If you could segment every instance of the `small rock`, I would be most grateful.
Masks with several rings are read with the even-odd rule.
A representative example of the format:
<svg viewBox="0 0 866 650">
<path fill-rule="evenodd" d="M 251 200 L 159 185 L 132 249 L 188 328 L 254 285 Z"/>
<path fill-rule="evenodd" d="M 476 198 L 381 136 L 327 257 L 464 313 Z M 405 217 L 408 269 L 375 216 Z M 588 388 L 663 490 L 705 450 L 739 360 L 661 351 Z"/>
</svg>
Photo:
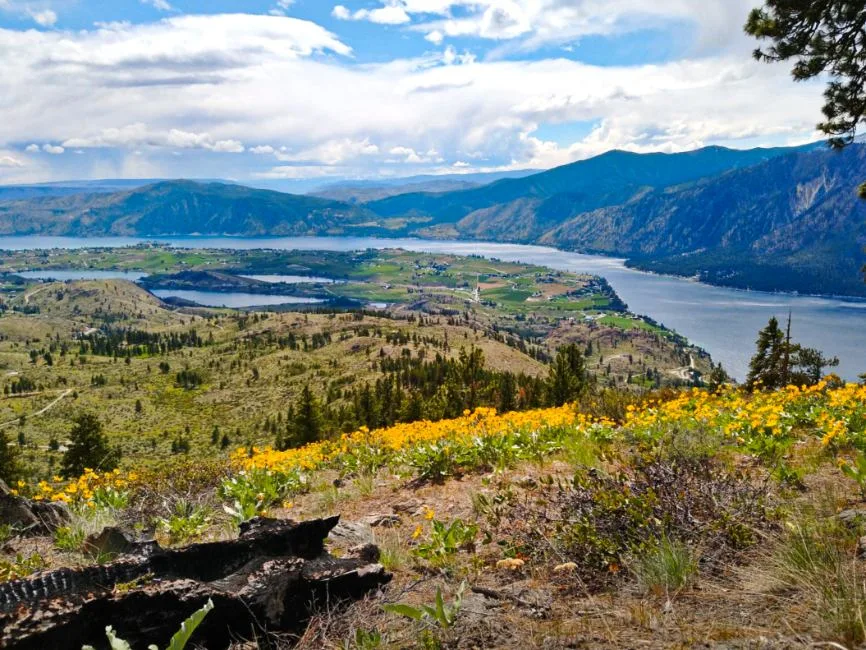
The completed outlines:
<svg viewBox="0 0 866 650">
<path fill-rule="evenodd" d="M 857 552 L 857 557 L 862 560 L 866 558 L 866 536 L 861 536 L 858 541 Z"/>
<path fill-rule="evenodd" d="M 352 522 L 340 521 L 333 529 L 330 533 L 329 537 L 330 541 L 345 549 L 370 544 L 374 544 L 375 538 L 371 526 L 363 522 Z"/>
<path fill-rule="evenodd" d="M 408 499 L 408 500 L 396 503 L 392 505 L 392 510 L 396 513 L 411 514 L 417 511 L 422 505 L 420 501 L 416 499 Z"/>
<path fill-rule="evenodd" d="M 374 544 L 365 544 L 350 548 L 347 552 L 350 557 L 355 557 L 367 563 L 378 563 L 381 555 L 379 547 Z"/>
<path fill-rule="evenodd" d="M 68 509 L 65 504 L 33 501 L 13 494 L 11 489 L 0 479 L 0 524 L 5 524 L 17 530 L 26 530 L 33 534 L 42 534 L 51 533 L 59 527 L 68 523 L 71 517 Z"/>
<path fill-rule="evenodd" d="M 860 509 L 852 509 L 843 510 L 835 516 L 840 522 L 850 526 L 852 526 L 862 522 L 866 524 L 866 510 Z"/>
<path fill-rule="evenodd" d="M 379 514 L 368 516 L 362 521 L 372 527 L 385 527 L 389 528 L 398 526 L 403 522 L 399 514 Z"/>
<path fill-rule="evenodd" d="M 553 569 L 554 573 L 571 573 L 577 570 L 577 564 L 573 562 L 569 562 L 562 564 L 558 565 Z"/>
<path fill-rule="evenodd" d="M 114 556 L 126 554 L 135 550 L 138 546 L 131 535 L 117 527 L 106 527 L 99 533 L 95 533 L 88 536 L 84 542 L 84 548 L 87 553 L 94 556 Z"/>
</svg>

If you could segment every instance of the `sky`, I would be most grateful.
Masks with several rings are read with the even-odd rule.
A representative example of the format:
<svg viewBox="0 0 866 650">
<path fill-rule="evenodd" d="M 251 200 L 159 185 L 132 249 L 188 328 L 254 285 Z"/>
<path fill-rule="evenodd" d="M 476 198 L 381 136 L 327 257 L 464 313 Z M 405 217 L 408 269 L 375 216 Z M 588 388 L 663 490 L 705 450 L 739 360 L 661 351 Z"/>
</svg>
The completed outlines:
<svg viewBox="0 0 866 650">
<path fill-rule="evenodd" d="M 821 82 L 793 83 L 787 65 L 758 63 L 750 55 L 756 45 L 741 28 L 754 0 L 339 0 L 0 0 L 0 184 L 105 178 L 215 178 L 246 182 L 391 178 L 404 176 L 550 168 L 613 150 L 677 152 L 714 144 L 739 148 L 800 144 L 816 139 L 823 90 Z"/>
</svg>

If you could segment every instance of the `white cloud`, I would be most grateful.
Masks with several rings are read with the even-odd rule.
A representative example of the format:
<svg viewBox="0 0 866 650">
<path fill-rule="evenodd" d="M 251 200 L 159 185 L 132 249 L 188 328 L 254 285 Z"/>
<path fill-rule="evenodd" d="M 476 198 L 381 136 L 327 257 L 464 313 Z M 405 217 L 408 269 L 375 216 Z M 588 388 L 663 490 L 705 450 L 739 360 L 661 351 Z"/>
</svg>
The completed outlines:
<svg viewBox="0 0 866 650">
<path fill-rule="evenodd" d="M 171 11 L 175 8 L 166 0 L 139 0 L 144 4 L 149 5 L 160 11 Z"/>
<path fill-rule="evenodd" d="M 747 43 L 739 51 L 642 66 L 595 66 L 565 59 L 476 61 L 452 48 L 421 58 L 354 65 L 350 48 L 322 27 L 308 21 L 262 15 L 176 16 L 146 25 L 115 24 L 78 32 L 0 30 L 0 148 L 18 152 L 29 143 L 58 143 L 69 150 L 119 149 L 131 168 L 140 168 L 134 158 L 168 166 L 162 173 L 184 174 L 192 163 L 201 174 L 247 178 L 267 160 L 252 154 L 274 155 L 276 175 L 372 174 L 395 169 L 392 160 L 405 167 L 453 169 L 449 161 L 483 161 L 488 168 L 547 167 L 616 148 L 673 151 L 708 144 L 743 146 L 800 142 L 812 136 L 822 101 L 822 83 L 792 84 L 786 66 L 768 66 L 751 61 Z M 543 135 L 548 126 L 582 122 L 590 134 L 570 141 Z M 721 0 L 701 3 L 711 16 Z M 679 0 L 681 6 L 693 9 L 698 0 Z M 245 143 L 269 143 L 251 147 L 244 156 Z M 187 152 L 176 162 L 170 152 Z M 626 0 L 610 0 L 619 9 Z M 675 0 L 659 0 L 672 7 Z"/>
<path fill-rule="evenodd" d="M 25 148 L 25 151 L 29 153 L 36 153 L 40 151 L 40 149 L 39 145 L 34 143 L 29 145 Z"/>
<path fill-rule="evenodd" d="M 444 40 L 444 34 L 437 30 L 433 30 L 425 35 L 425 40 L 437 45 L 441 44 Z"/>
<path fill-rule="evenodd" d="M 41 26 L 46 27 L 51 27 L 57 22 L 58 16 L 53 10 L 47 9 L 42 10 L 28 10 L 28 13 L 35 22 Z"/>
<path fill-rule="evenodd" d="M 353 140 L 348 138 L 340 140 L 331 140 L 314 147 L 295 153 L 289 152 L 276 154 L 277 159 L 283 162 L 316 163 L 327 165 L 335 165 L 364 156 L 372 156 L 379 153 L 379 147 L 366 138 L 362 140 Z"/>
<path fill-rule="evenodd" d="M 520 41 L 518 48 L 533 49 L 550 43 L 563 44 L 591 35 L 605 36 L 676 23 L 691 23 L 698 28 L 702 45 L 727 46 L 733 41 L 742 40 L 742 25 L 748 12 L 755 4 L 754 0 L 642 0 L 378 0 L 380 7 L 351 12 L 344 6 L 335 7 L 334 14 L 337 18 L 375 21 L 378 12 L 387 12 L 404 25 L 413 20 L 412 29 L 424 32 L 428 41 L 438 44 L 446 37 L 473 37 L 496 41 Z"/>
<path fill-rule="evenodd" d="M 0 167 L 13 168 L 19 168 L 25 165 L 19 160 L 9 155 L 0 155 Z"/>
<path fill-rule="evenodd" d="M 388 25 L 402 25 L 410 22 L 411 18 L 404 8 L 400 0 L 388 0 L 384 6 L 374 9 L 361 9 L 351 12 L 344 5 L 336 5 L 332 11 L 332 16 L 341 20 L 354 20 L 358 21 L 365 20 L 374 23 Z"/>
<path fill-rule="evenodd" d="M 43 151 L 52 155 L 60 155 L 65 152 L 65 148 L 62 146 L 48 144 L 44 144 L 42 148 Z"/>
<path fill-rule="evenodd" d="M 332 9 L 331 15 L 335 18 L 342 20 L 347 20 L 351 19 L 351 13 L 348 8 L 342 5 L 337 5 Z"/>
<path fill-rule="evenodd" d="M 458 161 L 454 163 L 453 163 L 452 167 L 457 168 L 467 168 L 471 167 L 470 163 L 468 163 L 464 161 Z"/>
<path fill-rule="evenodd" d="M 77 137 L 66 140 L 63 145 L 69 148 L 99 148 L 116 147 L 135 148 L 144 146 L 151 147 L 164 147 L 178 149 L 200 149 L 223 153 L 241 153 L 245 151 L 244 143 L 233 139 L 218 140 L 208 133 L 199 133 L 176 129 L 172 129 L 163 132 L 150 130 L 144 123 L 136 123 L 120 128 L 109 128 L 96 135 L 85 137 Z"/>
</svg>

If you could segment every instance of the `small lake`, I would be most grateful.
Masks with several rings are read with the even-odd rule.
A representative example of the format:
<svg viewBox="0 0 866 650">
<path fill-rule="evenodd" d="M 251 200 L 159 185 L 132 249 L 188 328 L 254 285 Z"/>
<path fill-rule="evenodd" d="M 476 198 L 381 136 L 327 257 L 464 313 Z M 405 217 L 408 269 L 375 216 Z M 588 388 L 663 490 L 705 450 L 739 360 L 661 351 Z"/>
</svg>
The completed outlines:
<svg viewBox="0 0 866 650">
<path fill-rule="evenodd" d="M 216 292 L 192 290 L 184 290 L 158 289 L 151 292 L 160 298 L 168 298 L 173 297 L 191 301 L 203 306 L 214 307 L 223 307 L 240 309 L 256 306 L 270 306 L 290 304 L 319 304 L 325 301 L 314 298 L 285 296 L 265 294 L 257 294 L 238 292 Z"/>
<path fill-rule="evenodd" d="M 136 281 L 147 276 L 149 274 L 138 272 L 116 271 L 84 270 L 46 270 L 44 271 L 29 271 L 19 272 L 15 274 L 21 277 L 31 279 L 62 281 L 87 280 L 99 280 L 122 279 L 130 281 Z"/>
<path fill-rule="evenodd" d="M 839 357 L 842 362 L 837 372 L 846 379 L 856 380 L 859 373 L 866 371 L 866 302 L 855 299 L 826 298 L 747 291 L 712 286 L 676 277 L 654 275 L 626 268 L 623 260 L 601 256 L 585 255 L 539 246 L 478 242 L 425 240 L 408 238 L 390 239 L 363 237 L 269 237 L 255 238 L 220 236 L 145 238 L 104 237 L 90 238 L 28 236 L 24 237 L 0 237 L 0 250 L 107 247 L 128 246 L 153 241 L 185 248 L 259 249 L 352 251 L 370 249 L 402 248 L 411 251 L 483 256 L 542 265 L 565 271 L 590 273 L 605 277 L 633 312 L 646 315 L 677 331 L 708 351 L 736 378 L 744 379 L 758 332 L 773 315 L 783 320 L 792 313 L 794 338 L 805 345 L 822 349 L 826 354 Z M 242 306 L 287 303 L 286 297 L 272 297 L 280 301 L 265 302 L 263 296 L 254 296 L 257 300 Z"/>
<path fill-rule="evenodd" d="M 267 274 L 263 275 L 243 275 L 242 277 L 269 283 L 276 283 L 299 284 L 307 283 L 328 284 L 335 284 L 339 282 L 329 278 L 310 276 L 288 275 L 278 275 Z"/>
</svg>

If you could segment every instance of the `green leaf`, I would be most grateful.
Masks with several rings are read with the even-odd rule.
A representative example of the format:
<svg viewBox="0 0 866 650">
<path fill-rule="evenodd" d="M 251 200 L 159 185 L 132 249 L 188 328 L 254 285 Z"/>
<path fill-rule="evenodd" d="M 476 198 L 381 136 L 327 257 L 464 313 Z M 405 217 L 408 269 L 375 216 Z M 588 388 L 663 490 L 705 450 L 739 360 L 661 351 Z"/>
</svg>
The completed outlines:
<svg viewBox="0 0 866 650">
<path fill-rule="evenodd" d="M 389 604 L 382 607 L 384 611 L 420 621 L 424 618 L 424 612 L 417 608 L 403 604 Z"/>
<path fill-rule="evenodd" d="M 167 650 L 183 650 L 197 627 L 201 624 L 205 617 L 214 607 L 213 601 L 209 599 L 207 603 L 200 609 L 195 612 L 183 622 L 180 629 L 172 638 Z"/>
<path fill-rule="evenodd" d="M 132 650 L 130 645 L 125 641 L 117 637 L 112 627 L 113 626 L 106 626 L 106 635 L 108 639 L 111 650 Z"/>
<path fill-rule="evenodd" d="M 441 589 L 437 588 L 436 595 L 436 601 L 437 619 L 441 621 L 445 621 L 447 624 L 447 615 L 444 600 L 442 594 Z"/>
</svg>

